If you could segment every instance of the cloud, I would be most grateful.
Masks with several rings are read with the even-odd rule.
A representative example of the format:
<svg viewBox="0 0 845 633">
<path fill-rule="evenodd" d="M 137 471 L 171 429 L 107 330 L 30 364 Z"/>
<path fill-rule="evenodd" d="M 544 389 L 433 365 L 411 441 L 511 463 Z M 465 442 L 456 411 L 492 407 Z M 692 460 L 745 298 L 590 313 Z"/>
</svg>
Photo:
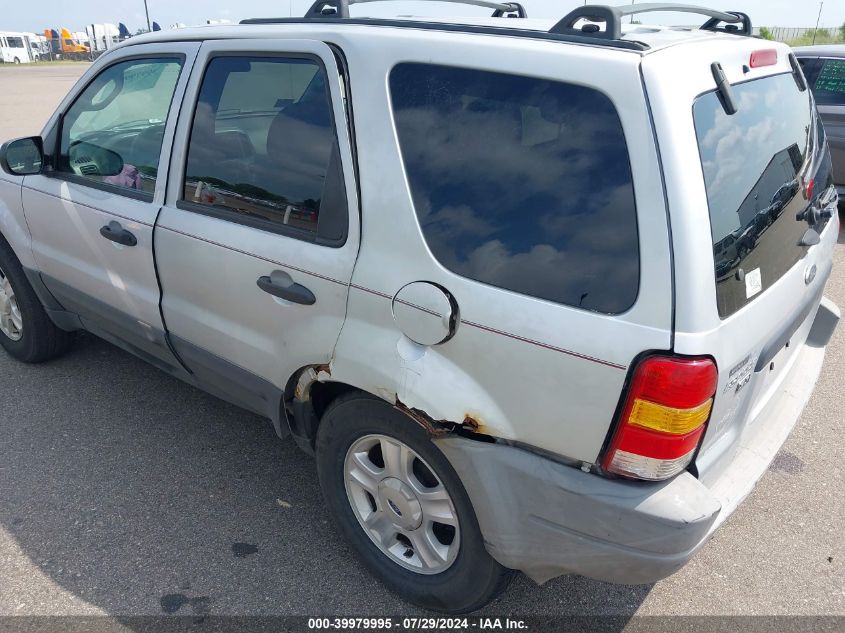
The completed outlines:
<svg viewBox="0 0 845 633">
<path fill-rule="evenodd" d="M 695 107 L 696 127 L 700 135 L 706 129 L 700 143 L 701 154 L 713 224 L 714 238 L 718 240 L 739 227 L 740 221 L 736 212 L 775 155 L 796 143 L 801 149 L 806 146 L 805 126 L 810 115 L 807 93 L 799 93 L 790 75 L 781 76 L 754 81 L 734 87 L 739 106 L 737 114 L 728 116 L 722 109 L 714 92 L 701 97 Z"/>
</svg>

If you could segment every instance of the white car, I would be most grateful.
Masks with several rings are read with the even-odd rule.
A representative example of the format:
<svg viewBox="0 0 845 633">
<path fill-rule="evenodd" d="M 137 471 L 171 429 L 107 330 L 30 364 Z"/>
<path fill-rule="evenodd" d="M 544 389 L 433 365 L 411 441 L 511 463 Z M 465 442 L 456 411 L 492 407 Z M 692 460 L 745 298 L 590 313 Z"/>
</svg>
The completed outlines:
<svg viewBox="0 0 845 633">
<path fill-rule="evenodd" d="M 305 18 L 249 20 L 239 25 L 170 30 L 135 37 L 99 57 L 67 96 L 39 136 L 11 141 L 0 150 L 0 344 L 25 363 L 47 360 L 65 351 L 75 330 L 91 331 L 181 379 L 264 416 L 316 459 L 327 510 L 366 566 L 388 586 L 416 604 L 453 613 L 476 610 L 503 590 L 515 569 L 540 582 L 568 572 L 619 583 L 651 583 L 681 568 L 751 490 L 780 448 L 812 393 L 839 311 L 823 296 L 839 228 L 826 145 L 802 71 L 787 46 L 753 38 L 747 15 L 679 5 L 580 7 L 558 21 L 527 19 L 521 5 L 472 0 L 496 10 L 490 19 L 350 19 L 349 0 L 320 0 Z M 800 181 L 772 225 L 740 253 L 722 252 L 785 182 Z M 669 8 L 707 17 L 701 29 L 621 24 L 626 16 Z"/>
</svg>

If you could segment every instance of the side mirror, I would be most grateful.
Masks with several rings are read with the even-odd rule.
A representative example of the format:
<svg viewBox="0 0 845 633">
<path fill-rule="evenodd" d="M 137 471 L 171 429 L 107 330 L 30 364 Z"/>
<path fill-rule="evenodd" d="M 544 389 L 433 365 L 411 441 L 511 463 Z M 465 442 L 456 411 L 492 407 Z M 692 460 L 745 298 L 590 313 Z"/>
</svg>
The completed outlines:
<svg viewBox="0 0 845 633">
<path fill-rule="evenodd" d="M 41 172 L 43 164 L 43 142 L 41 137 L 34 136 L 9 141 L 0 146 L 0 168 L 7 173 L 18 176 L 33 175 Z"/>
</svg>

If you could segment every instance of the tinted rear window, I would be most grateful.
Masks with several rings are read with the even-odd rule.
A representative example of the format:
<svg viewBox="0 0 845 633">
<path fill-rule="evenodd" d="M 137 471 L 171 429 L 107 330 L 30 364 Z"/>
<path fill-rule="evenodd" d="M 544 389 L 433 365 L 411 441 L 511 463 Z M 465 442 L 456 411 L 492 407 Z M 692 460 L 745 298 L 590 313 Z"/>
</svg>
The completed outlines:
<svg viewBox="0 0 845 633">
<path fill-rule="evenodd" d="M 822 59 L 820 62 L 819 72 L 814 84 L 814 94 L 817 103 L 821 105 L 845 105 L 845 59 Z"/>
<path fill-rule="evenodd" d="M 391 72 L 390 85 L 395 124 L 416 212 L 429 248 L 440 263 L 457 274 L 498 287 L 548 300 L 604 313 L 621 313 L 632 306 L 638 293 L 639 259 L 635 204 L 628 153 L 619 117 L 611 101 L 600 92 L 581 86 L 499 73 L 422 64 L 400 64 Z"/>
<path fill-rule="evenodd" d="M 726 114 L 715 92 L 702 95 L 694 103 L 694 117 L 709 206 L 714 252 L 719 315 L 725 317 L 737 311 L 773 284 L 804 255 L 806 248 L 798 245 L 808 225 L 796 220 L 796 213 L 807 207 L 802 192 L 802 179 L 809 166 L 810 141 L 815 135 L 809 91 L 800 92 L 791 74 L 784 74 L 733 85 L 739 112 L 730 116 Z"/>
</svg>

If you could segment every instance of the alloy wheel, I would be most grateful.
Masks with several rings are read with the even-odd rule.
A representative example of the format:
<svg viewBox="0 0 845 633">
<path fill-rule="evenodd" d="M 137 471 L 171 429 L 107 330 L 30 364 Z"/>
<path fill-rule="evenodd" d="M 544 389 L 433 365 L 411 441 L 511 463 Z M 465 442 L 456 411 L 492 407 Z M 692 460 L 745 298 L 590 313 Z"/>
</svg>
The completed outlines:
<svg viewBox="0 0 845 633">
<path fill-rule="evenodd" d="M 405 568 L 420 574 L 432 575 L 445 571 L 455 562 L 460 546 L 460 527 L 454 504 L 446 488 L 430 466 L 411 448 L 397 439 L 385 435 L 375 434 L 362 437 L 352 444 L 347 453 L 344 468 L 345 486 L 349 502 L 361 526 L 376 546 L 393 561 Z"/>
<path fill-rule="evenodd" d="M 0 269 L 0 332 L 12 341 L 17 341 L 21 339 L 23 330 L 23 322 L 21 312 L 15 296 L 14 290 L 8 277 L 2 269 Z"/>
</svg>

